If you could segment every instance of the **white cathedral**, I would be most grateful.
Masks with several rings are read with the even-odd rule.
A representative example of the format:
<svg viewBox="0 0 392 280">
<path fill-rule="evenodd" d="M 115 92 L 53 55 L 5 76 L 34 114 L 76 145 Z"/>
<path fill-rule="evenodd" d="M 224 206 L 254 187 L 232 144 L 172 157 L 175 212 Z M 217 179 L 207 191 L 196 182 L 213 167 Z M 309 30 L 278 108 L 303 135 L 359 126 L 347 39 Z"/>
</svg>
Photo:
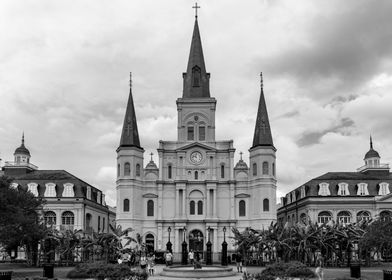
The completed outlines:
<svg viewBox="0 0 392 280">
<path fill-rule="evenodd" d="M 209 83 L 210 75 L 206 71 L 197 18 L 196 16 L 186 74 L 183 72 L 183 95 L 176 101 L 178 113 L 177 141 L 159 141 L 159 167 L 151 160 L 144 169 L 144 151 L 139 140 L 136 117 L 131 89 L 128 102 L 119 146 L 117 150 L 117 203 L 116 222 L 124 229 L 130 227 L 140 234 L 150 249 L 157 250 L 165 250 L 169 237 L 173 247 L 174 256 L 181 252 L 181 245 L 185 239 L 188 245 L 188 250 L 199 252 L 206 250 L 206 241 L 211 240 L 214 261 L 218 260 L 218 254 L 221 250 L 221 243 L 226 239 L 229 252 L 235 249 L 229 237 L 232 235 L 231 228 L 236 227 L 241 231 L 248 227 L 259 229 L 269 226 L 272 221 L 276 221 L 276 158 L 264 96 L 262 82 L 253 142 L 250 148 L 249 167 L 242 159 L 234 165 L 235 148 L 232 140 L 215 140 L 215 115 L 217 99 L 210 96 Z"/>
</svg>

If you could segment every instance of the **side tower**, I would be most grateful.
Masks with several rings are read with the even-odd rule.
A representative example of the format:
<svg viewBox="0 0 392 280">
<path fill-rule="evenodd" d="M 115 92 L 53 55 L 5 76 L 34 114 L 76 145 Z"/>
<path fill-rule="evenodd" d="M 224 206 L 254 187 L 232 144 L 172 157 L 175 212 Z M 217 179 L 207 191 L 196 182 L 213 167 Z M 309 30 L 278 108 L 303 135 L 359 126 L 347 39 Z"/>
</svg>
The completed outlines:
<svg viewBox="0 0 392 280">
<path fill-rule="evenodd" d="M 249 149 L 250 155 L 250 167 L 249 182 L 252 199 L 251 217 L 254 221 L 253 228 L 259 228 L 269 225 L 271 221 L 276 221 L 276 149 L 273 144 L 271 129 L 268 116 L 263 89 L 263 78 L 261 72 L 260 76 L 261 80 L 261 89 L 253 141 L 253 146 Z"/>
<path fill-rule="evenodd" d="M 132 92 L 132 79 L 130 85 L 130 91 L 123 126 L 121 137 L 120 144 L 116 151 L 117 153 L 117 179 L 116 183 L 117 197 L 117 205 L 116 216 L 117 224 L 122 225 L 123 229 L 130 227 L 141 233 L 143 216 L 142 210 L 143 206 L 140 197 L 142 197 L 143 163 L 143 158 L 144 150 L 140 145 L 140 143 L 134 106 Z"/>
</svg>

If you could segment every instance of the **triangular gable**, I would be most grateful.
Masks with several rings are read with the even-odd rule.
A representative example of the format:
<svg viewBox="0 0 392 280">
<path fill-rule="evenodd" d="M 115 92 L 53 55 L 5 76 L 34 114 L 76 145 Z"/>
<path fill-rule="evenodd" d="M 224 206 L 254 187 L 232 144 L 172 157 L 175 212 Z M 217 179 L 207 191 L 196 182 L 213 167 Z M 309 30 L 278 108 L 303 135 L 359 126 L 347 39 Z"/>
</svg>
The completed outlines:
<svg viewBox="0 0 392 280">
<path fill-rule="evenodd" d="M 211 151 L 217 151 L 217 149 L 211 147 L 206 145 L 199 142 L 194 142 L 184 146 L 177 149 L 175 150 L 178 151 L 182 151 L 187 150 L 194 147 L 199 147 L 206 150 Z"/>
<path fill-rule="evenodd" d="M 235 194 L 235 198 L 247 198 L 251 196 L 249 194 L 241 193 L 236 195 Z"/>
</svg>

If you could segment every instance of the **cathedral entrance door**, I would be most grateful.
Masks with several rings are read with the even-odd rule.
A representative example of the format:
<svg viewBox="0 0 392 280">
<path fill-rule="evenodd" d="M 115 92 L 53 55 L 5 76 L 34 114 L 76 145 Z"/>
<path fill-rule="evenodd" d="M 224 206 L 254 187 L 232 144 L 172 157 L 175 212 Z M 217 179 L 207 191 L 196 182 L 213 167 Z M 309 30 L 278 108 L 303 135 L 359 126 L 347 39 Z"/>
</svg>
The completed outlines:
<svg viewBox="0 0 392 280">
<path fill-rule="evenodd" d="M 189 235 L 189 250 L 193 250 L 194 254 L 194 258 L 197 260 L 199 260 L 203 258 L 203 254 L 204 238 L 202 233 L 200 230 L 194 229 L 196 230 L 191 231 Z"/>
</svg>

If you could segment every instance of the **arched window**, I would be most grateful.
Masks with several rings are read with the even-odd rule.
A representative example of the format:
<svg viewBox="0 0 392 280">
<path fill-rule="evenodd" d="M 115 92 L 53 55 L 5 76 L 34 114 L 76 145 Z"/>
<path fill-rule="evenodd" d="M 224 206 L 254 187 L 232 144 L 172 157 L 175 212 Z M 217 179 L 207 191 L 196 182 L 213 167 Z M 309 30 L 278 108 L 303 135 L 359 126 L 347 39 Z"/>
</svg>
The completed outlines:
<svg viewBox="0 0 392 280">
<path fill-rule="evenodd" d="M 346 224 L 351 223 L 351 214 L 347 211 L 342 211 L 337 214 L 337 220 L 339 223 Z"/>
<path fill-rule="evenodd" d="M 172 166 L 170 165 L 168 165 L 168 179 L 171 179 L 172 177 Z"/>
<path fill-rule="evenodd" d="M 364 221 L 369 221 L 371 218 L 371 216 L 369 212 L 365 211 L 361 211 L 357 213 L 357 222 Z"/>
<path fill-rule="evenodd" d="M 198 215 L 202 215 L 203 213 L 203 203 L 200 199 L 200 201 L 198 201 L 197 206 L 198 210 L 197 208 L 197 213 Z"/>
<path fill-rule="evenodd" d="M 63 211 L 62 218 L 62 225 L 74 225 L 74 214 L 70 211 L 65 211 L 64 213 Z"/>
<path fill-rule="evenodd" d="M 272 163 L 272 175 L 275 176 L 275 171 L 276 173 L 275 167 L 275 163 Z"/>
<path fill-rule="evenodd" d="M 380 213 L 380 219 L 383 221 L 390 221 L 391 219 L 391 212 L 386 210 L 381 212 Z"/>
<path fill-rule="evenodd" d="M 148 200 L 147 205 L 147 216 L 154 216 L 154 204 L 153 200 Z"/>
<path fill-rule="evenodd" d="M 240 200 L 239 203 L 239 216 L 242 217 L 246 216 L 246 204 L 244 200 Z"/>
<path fill-rule="evenodd" d="M 263 162 L 262 167 L 262 174 L 264 175 L 268 175 L 269 173 L 269 171 L 268 162 Z"/>
<path fill-rule="evenodd" d="M 201 69 L 197 66 L 196 66 L 192 68 L 192 86 L 195 87 L 200 87 L 201 73 Z"/>
<path fill-rule="evenodd" d="M 117 177 L 121 176 L 120 175 L 120 164 L 118 164 L 117 167 Z"/>
<path fill-rule="evenodd" d="M 150 252 L 154 252 L 155 244 L 155 240 L 153 235 L 151 234 L 147 234 L 145 238 L 145 242 L 147 251 L 148 253 Z"/>
<path fill-rule="evenodd" d="M 62 195 L 64 197 L 73 197 L 75 196 L 74 189 L 74 185 L 71 183 L 66 183 L 63 185 L 64 187 Z"/>
<path fill-rule="evenodd" d="M 257 176 L 257 164 L 255 163 L 253 163 L 253 176 Z"/>
<path fill-rule="evenodd" d="M 195 171 L 194 175 L 194 179 L 197 180 L 198 180 L 198 171 Z"/>
<path fill-rule="evenodd" d="M 224 164 L 221 164 L 221 178 L 224 178 L 225 176 L 225 169 Z"/>
<path fill-rule="evenodd" d="M 124 176 L 130 176 L 130 163 L 128 162 L 127 161 L 124 165 Z"/>
<path fill-rule="evenodd" d="M 56 216 L 55 212 L 51 211 L 47 211 L 44 216 L 44 220 L 45 224 L 49 226 L 56 225 Z"/>
<path fill-rule="evenodd" d="M 141 171 L 140 164 L 136 164 L 136 176 L 139 177 L 140 177 Z"/>
<path fill-rule="evenodd" d="M 193 201 L 190 201 L 190 215 L 195 215 L 195 201 L 191 200 Z"/>
<path fill-rule="evenodd" d="M 263 202 L 263 211 L 268 212 L 269 210 L 269 199 L 264 199 Z"/>
<path fill-rule="evenodd" d="M 123 204 L 123 212 L 129 212 L 130 210 L 130 204 L 129 199 L 124 199 Z"/>
<path fill-rule="evenodd" d="M 92 230 L 91 225 L 92 219 L 92 215 L 89 213 L 86 214 L 85 230 L 89 232 L 93 231 Z"/>
<path fill-rule="evenodd" d="M 318 214 L 318 223 L 326 223 L 330 221 L 331 219 L 332 221 L 332 217 L 331 213 L 330 213 L 326 211 L 323 211 Z"/>
</svg>

